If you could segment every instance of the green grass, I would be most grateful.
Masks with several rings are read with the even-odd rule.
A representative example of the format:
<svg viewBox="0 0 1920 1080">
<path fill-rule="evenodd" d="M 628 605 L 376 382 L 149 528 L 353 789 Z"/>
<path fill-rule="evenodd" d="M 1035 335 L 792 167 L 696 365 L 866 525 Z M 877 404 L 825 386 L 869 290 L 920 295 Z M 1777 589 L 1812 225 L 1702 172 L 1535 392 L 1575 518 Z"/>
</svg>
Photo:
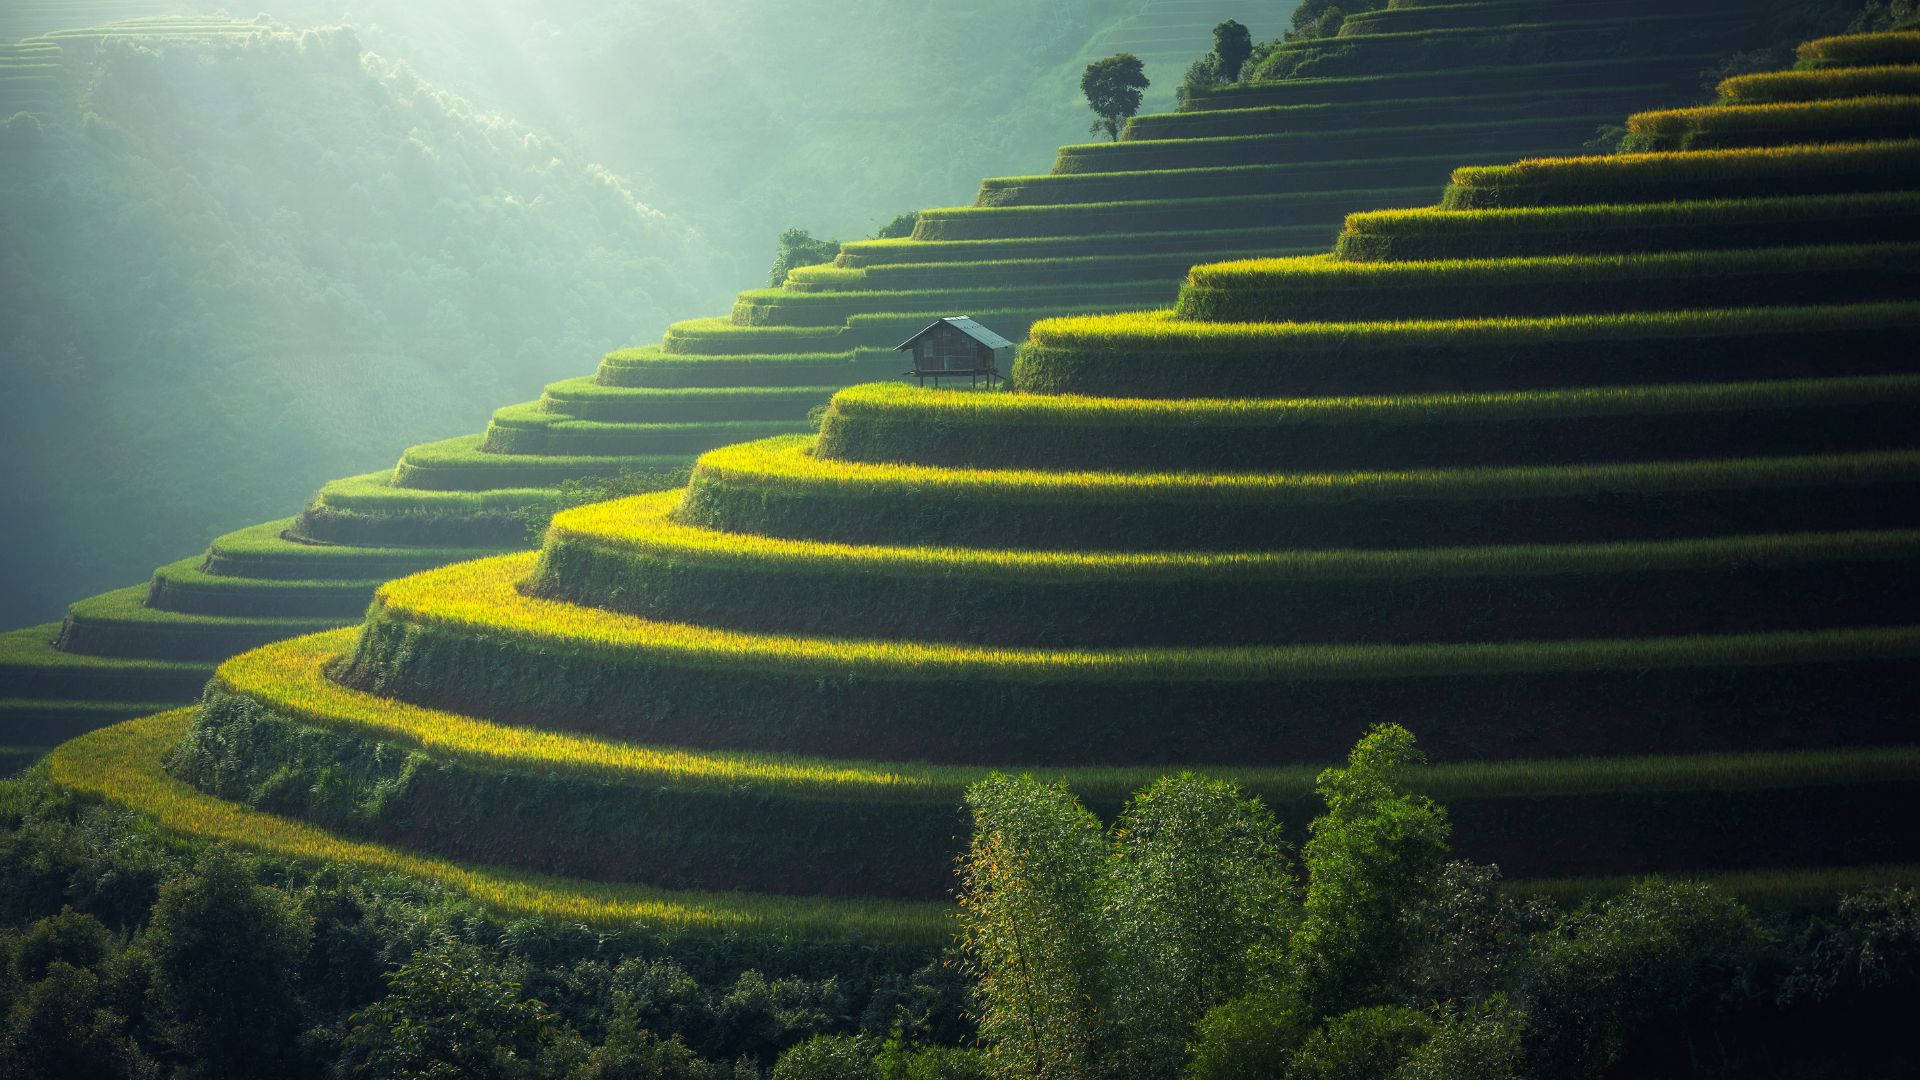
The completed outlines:
<svg viewBox="0 0 1920 1080">
<path fill-rule="evenodd" d="M 1628 134 L 1621 148 L 1629 152 L 1765 146 L 1827 142 L 1835 143 L 1906 139 L 1920 135 L 1920 96 L 1878 95 L 1806 102 L 1781 102 L 1757 104 L 1724 104 L 1640 113 L 1628 118 Z"/>
<path fill-rule="evenodd" d="M 592 381 L 603 387 L 664 390 L 807 388 L 838 385 L 897 374 L 898 363 L 889 361 L 884 370 L 856 362 L 853 351 L 786 354 L 724 353 L 666 353 L 657 346 L 609 353 L 603 359 Z"/>
<path fill-rule="evenodd" d="M 177 661 L 215 661 L 271 641 L 343 625 L 355 619 L 355 613 L 317 617 L 227 616 L 160 610 L 146 606 L 148 586 L 135 586 L 80 600 L 70 606 L 57 642 L 60 650 L 105 657 L 154 658 Z"/>
<path fill-rule="evenodd" d="M 992 468 L 1245 470 L 1363 468 L 1671 459 L 1870 449 L 1907 444 L 1920 378 L 1913 374 L 1863 377 L 1536 390 L 1264 399 L 1149 399 L 928 390 L 893 384 L 862 385 L 838 393 L 823 420 L 818 454 L 836 460 Z"/>
<path fill-rule="evenodd" d="M 1321 225 L 1267 228 L 1253 227 L 1180 232 L 1137 233 L 1129 232 L 1050 237 L 1019 237 L 985 240 L 932 241 L 907 238 L 843 243 L 835 264 L 852 267 L 901 267 L 926 263 L 985 263 L 1006 260 L 1041 260 L 1120 256 L 1142 256 L 1227 250 L 1256 246 L 1277 250 L 1323 243 L 1327 232 Z"/>
<path fill-rule="evenodd" d="M 625 423 L 710 422 L 715 421 L 804 419 L 810 409 L 825 402 L 836 389 L 835 385 L 704 387 L 663 388 L 610 386 L 596 382 L 593 377 L 579 377 L 547 385 L 538 406 L 545 412 L 574 420 Z"/>
<path fill-rule="evenodd" d="M 344 687 L 326 676 L 326 668 L 353 646 L 353 630 L 342 630 L 278 643 L 226 661 L 215 678 L 220 687 L 303 723 L 363 735 L 443 758 L 462 760 L 499 772 L 565 772 L 604 780 L 720 791 L 766 791 L 839 800 L 955 804 L 989 771 L 973 766 L 688 750 L 606 740 L 558 731 L 526 728 L 401 702 Z M 1920 778 L 1920 746 L 1882 749 L 1440 763 L 1421 770 L 1419 788 L 1438 799 L 1640 791 L 1749 790 L 1823 783 L 1838 773 L 1859 780 Z M 1334 760 L 1277 766 L 1195 766 L 1283 802 L 1310 798 L 1316 776 Z M 1162 767 L 1035 768 L 1031 770 L 1068 783 L 1078 794 L 1098 802 L 1116 803 L 1165 774 Z"/>
<path fill-rule="evenodd" d="M 749 327 L 736 324 L 725 316 L 680 321 L 668 326 L 660 351 L 669 355 L 696 356 L 718 354 L 765 355 L 814 354 L 837 351 L 845 347 L 842 341 L 843 328 L 836 326 L 802 327 Z"/>
<path fill-rule="evenodd" d="M 1797 48 L 1797 56 L 1801 64 L 1809 66 L 1849 66 L 1895 64 L 1920 64 L 1920 31 L 1897 31 L 1826 37 L 1803 43 Z"/>
<path fill-rule="evenodd" d="M 1911 627 L 1493 644 L 1088 648 L 1025 648 L 755 634 L 654 621 L 528 597 L 517 587 L 535 564 L 531 554 L 459 565 L 387 584 L 339 677 L 354 689 L 503 722 L 671 746 L 936 762 L 1055 764 L 1280 763 L 1337 755 L 1368 722 L 1408 721 L 1436 758 L 1640 753 L 1810 746 L 1838 737 L 1838 730 L 1805 726 L 1807 716 L 1848 715 L 1846 738 L 1853 745 L 1904 743 L 1912 734 L 1891 687 L 1910 678 L 1920 632 Z"/>
<path fill-rule="evenodd" d="M 1223 167 L 1255 163 L 1275 168 L 1275 182 L 1297 175 L 1316 188 L 1353 189 L 1425 182 L 1433 167 L 1443 172 L 1466 156 L 1509 158 L 1521 154 L 1574 151 L 1598 124 L 1618 121 L 1619 111 L 1542 119 L 1487 120 L 1475 118 L 1470 105 L 1452 122 L 1344 130 L 1143 140 L 1068 145 L 1060 148 L 1053 171 L 1063 177 L 1051 187 L 1070 187 L 1065 176 L 1119 174 L 1129 170 L 1171 170 L 1186 167 Z"/>
<path fill-rule="evenodd" d="M 1363 206 L 1419 206 L 1432 198 L 1432 187 L 1372 191 L 1315 192 L 1076 204 L 1060 206 L 962 207 L 922 210 L 914 236 L 922 240 L 964 240 L 1088 233 L 1110 230 L 1139 231 L 1158 230 L 1181 231 L 1229 228 L 1242 221 L 1256 221 L 1266 226 L 1313 225 L 1325 221 L 1329 227 L 1346 213 Z"/>
<path fill-rule="evenodd" d="M 92 730 L 180 705 L 181 698 L 156 702 L 62 698 L 40 699 L 0 698 L 0 743 L 10 747 L 35 748 L 35 758 L 46 749 Z"/>
<path fill-rule="evenodd" d="M 1054 284 L 1005 283 L 981 288 L 928 288 L 919 290 L 815 293 L 776 289 L 742 291 L 736 299 L 732 317 L 738 326 L 840 326 L 856 315 L 928 313 L 928 322 L 940 312 L 975 311 L 1039 306 L 1104 307 L 1108 309 L 1164 303 L 1177 289 L 1175 277 L 1159 276 L 1141 280 Z"/>
<path fill-rule="evenodd" d="M 796 269 L 789 275 L 789 288 L 810 286 L 812 273 L 824 270 L 860 274 L 859 282 L 871 289 L 922 289 L 961 290 L 985 284 L 1008 286 L 1027 284 L 1054 286 L 1068 283 L 1135 282 L 1154 279 L 1178 280 L 1192 264 L 1234 257 L 1255 257 L 1289 251 L 1297 253 L 1324 250 L 1324 243 L 1289 248 L 1252 244 L 1230 254 L 1230 249 L 1190 250 L 1159 253 L 1089 256 L 1062 258 L 1006 259 L 968 262 L 881 264 L 851 271 L 833 267 Z"/>
<path fill-rule="evenodd" d="M 1828 68 L 1757 73 L 1732 77 L 1722 81 L 1716 89 L 1720 100 L 1726 104 L 1747 105 L 1781 102 L 1802 102 L 1875 95 L 1920 95 L 1920 66 L 1879 65 L 1853 68 Z"/>
<path fill-rule="evenodd" d="M 1916 599 L 1902 584 L 1920 560 L 1920 532 L 1904 531 L 1725 537 L 1651 542 L 1353 551 L 1099 553 L 810 542 L 713 532 L 672 522 L 673 492 L 562 513 L 549 531 L 539 567 L 524 588 L 539 596 L 671 622 L 767 633 L 1046 646 L 1505 640 L 1742 631 L 1902 622 Z M 1724 588 L 1729 575 L 1741 579 L 1739 591 Z"/>
<path fill-rule="evenodd" d="M 266 522 L 224 535 L 212 541 L 200 567 L 208 573 L 226 577 L 268 580 L 337 579 L 385 580 L 452 562 L 502 553 L 500 549 L 457 547 L 433 548 L 399 547 L 369 547 L 306 543 L 288 539 L 284 534 L 298 521 L 292 518 Z"/>
<path fill-rule="evenodd" d="M 61 628 L 59 624 L 46 624 L 0 633 L 0 676 L 4 677 L 9 697 L 127 701 L 183 702 L 192 700 L 213 671 L 209 663 L 104 657 L 61 652 L 52 645 Z"/>
<path fill-rule="evenodd" d="M 1401 262 L 1343 262 L 1329 255 L 1230 262 L 1193 267 L 1174 311 L 1177 318 L 1205 321 L 1280 323 L 1541 316 L 1737 306 L 1756 296 L 1777 296 L 1797 304 L 1903 299 L 1920 294 L 1920 242 L 1608 255 L 1566 255 Z"/>
<path fill-rule="evenodd" d="M 478 492 L 499 489 L 513 490 L 554 485 L 566 480 L 617 475 L 623 471 L 672 471 L 686 467 L 690 453 L 591 454 L 548 454 L 492 453 L 481 450 L 484 435 L 466 435 L 408 448 L 393 473 L 393 485 L 406 489 Z"/>
<path fill-rule="evenodd" d="M 860 938 L 937 945 L 951 934 L 946 908 L 935 904 L 880 901 L 835 901 L 725 893 L 678 892 L 637 886 L 587 882 L 422 857 L 384 846 L 346 839 L 321 829 L 269 815 L 202 794 L 162 772 L 159 763 L 191 726 L 192 712 L 183 709 L 112 727 L 68 743 L 48 756 L 48 777 L 60 787 L 150 816 L 165 830 L 306 861 L 350 864 L 366 870 L 407 874 L 465 894 L 487 907 L 510 914 L 609 925 L 651 924 L 667 930 L 698 934 L 799 936 L 826 939 Z"/>
<path fill-rule="evenodd" d="M 1363 212 L 1349 215 L 1334 252 L 1343 261 L 1423 260 L 1569 254 L 1856 243 L 1920 239 L 1920 191 L 1867 194 L 1469 210 L 1418 209 Z"/>
<path fill-rule="evenodd" d="M 1672 56 L 1589 59 L 1528 64 L 1470 65 L 1354 76 L 1301 78 L 1234 85 L 1193 94 L 1181 108 L 1182 113 L 1220 109 L 1300 104 L 1365 102 L 1458 95 L 1466 87 L 1483 94 L 1514 94 L 1556 92 L 1580 85 L 1608 87 L 1671 79 L 1672 89 L 1683 96 L 1697 87 L 1699 71 L 1723 58 L 1718 52 L 1697 52 Z"/>
<path fill-rule="evenodd" d="M 1453 3 L 1397 2 L 1379 9 L 1352 13 L 1343 20 L 1340 37 L 1381 33 L 1496 26 L 1530 22 L 1548 23 L 1623 14 L 1627 10 L 1670 14 L 1679 9 L 1716 10 L 1715 0 L 1697 0 L 1693 4 L 1675 0 L 1623 4 L 1620 0 L 1506 0 L 1502 2 Z"/>
<path fill-rule="evenodd" d="M 1600 57 L 1629 55 L 1652 56 L 1716 47 L 1737 48 L 1741 13 L 1717 11 L 1572 20 L 1546 18 L 1501 25 L 1478 25 L 1349 35 L 1284 43 L 1256 69 L 1262 78 L 1296 78 L 1359 75 L 1394 69 L 1431 69 L 1440 65 L 1462 65 L 1524 63 L 1544 55 Z"/>
<path fill-rule="evenodd" d="M 555 506 L 560 496 L 552 487 L 523 486 L 476 491 L 411 489 L 393 486 L 391 471 L 338 479 L 325 485 L 291 528 L 290 535 L 327 544 L 374 547 L 469 548 L 517 548 L 526 546 L 526 524 L 518 514 L 531 508 Z"/>
<path fill-rule="evenodd" d="M 1920 304 L 1881 303 L 1823 307 L 1763 308 L 1527 318 L 1352 323 L 1197 323 L 1156 312 L 1051 320 L 1035 323 L 1013 366 L 1016 385 L 1027 391 L 1143 397 L 1400 394 L 1447 390 L 1495 390 L 1739 379 L 1760 371 L 1777 378 L 1911 372 L 1913 327 L 1920 322 Z"/>
<path fill-rule="evenodd" d="M 1653 84 L 1589 87 L 1501 94 L 1472 94 L 1457 86 L 1451 95 L 1359 102 L 1261 106 L 1138 116 L 1129 121 L 1122 141 L 1202 138 L 1216 136 L 1262 134 L 1283 131 L 1302 132 L 1457 123 L 1469 116 L 1480 122 L 1554 118 L 1626 113 L 1667 96 L 1667 85 Z"/>
<path fill-rule="evenodd" d="M 1445 209 L 1620 203 L 1902 190 L 1920 164 L 1920 139 L 1899 142 L 1705 150 L 1684 154 L 1661 153 L 1538 159 L 1498 167 L 1468 167 L 1456 170 L 1440 204 Z"/>
<path fill-rule="evenodd" d="M 502 725 L 462 714 L 403 704 L 342 688 L 323 673 L 351 635 L 337 634 L 280 645 L 227 663 L 179 757 L 177 775 L 214 794 L 439 853 L 473 852 L 518 865 L 567 866 L 581 874 L 653 881 L 726 881 L 762 889 L 944 896 L 965 830 L 960 804 L 966 786 L 987 774 L 978 767 L 681 750 Z M 1733 827 L 1787 812 L 1846 828 L 1848 813 L 1890 810 L 1920 776 L 1920 751 L 1893 749 L 1454 763 L 1422 770 L 1415 783 L 1449 802 L 1463 850 L 1524 872 L 1650 867 L 1646 850 L 1629 852 L 1647 806 L 1684 813 L 1692 828 L 1661 835 L 1665 864 L 1687 867 L 1830 858 L 1760 827 L 1747 843 L 1726 844 Z M 1319 808 L 1311 787 L 1318 765 L 1200 767 L 1231 778 L 1269 802 L 1296 831 Z M 1161 771 L 1154 768 L 1038 766 L 1031 771 L 1066 783 L 1104 815 Z M 1507 840 L 1551 826 L 1565 837 L 1541 860 Z M 1837 778 L 1849 782 L 1850 799 L 1822 798 Z M 1884 846 L 1855 858 L 1911 855 L 1905 848 Z M 1576 825 L 1563 812 L 1572 803 L 1584 807 Z"/>
<path fill-rule="evenodd" d="M 669 422 L 591 421 L 543 411 L 540 401 L 505 407 L 495 412 L 479 447 L 485 454 L 594 456 L 609 455 L 692 455 L 728 443 L 780 434 L 810 431 L 813 426 L 805 420 L 805 407 L 787 409 L 787 418 L 775 420 L 739 419 Z"/>
<path fill-rule="evenodd" d="M 332 508 L 378 513 L 402 513 L 418 511 L 452 513 L 466 511 L 509 510 L 551 502 L 555 495 L 548 487 L 529 487 L 466 491 L 444 491 L 402 488 L 390 483 L 391 472 L 377 472 L 338 479 L 323 486 L 315 498 L 316 503 Z"/>
<path fill-rule="evenodd" d="M 376 586 L 392 574 L 354 579 L 305 578 L 301 579 L 239 577 L 213 574 L 201 569 L 201 556 L 158 567 L 148 587 L 147 604 L 154 609 L 193 614 L 235 617 L 351 618 L 363 611 Z"/>
<path fill-rule="evenodd" d="M 1920 480 L 1920 454 L 1911 451 L 1687 461 L 1306 473 L 1069 472 L 1013 469 L 963 469 L 826 461 L 809 453 L 810 440 L 790 437 L 724 448 L 703 456 L 677 520 L 721 531 L 839 542 L 1110 550 L 1228 550 L 1363 547 L 1371 548 L 1672 538 L 1742 532 L 1762 532 L 1908 526 L 1911 515 L 1885 505 Z"/>
</svg>

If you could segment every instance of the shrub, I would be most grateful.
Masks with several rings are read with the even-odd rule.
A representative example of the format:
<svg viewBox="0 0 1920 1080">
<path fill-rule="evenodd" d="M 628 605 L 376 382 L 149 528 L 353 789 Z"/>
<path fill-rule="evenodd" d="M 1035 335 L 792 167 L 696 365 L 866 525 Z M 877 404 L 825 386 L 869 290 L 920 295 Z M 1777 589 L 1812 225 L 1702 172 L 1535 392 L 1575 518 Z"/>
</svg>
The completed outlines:
<svg viewBox="0 0 1920 1080">
<path fill-rule="evenodd" d="M 1572 914 L 1538 940 L 1523 977 L 1521 1003 L 1529 1018 L 1525 1047 L 1534 1070 L 1550 1076 L 1599 1077 L 1626 1063 L 1665 1060 L 1683 1042 L 1711 1053 L 1699 1034 L 1712 1031 L 1728 990 L 1761 942 L 1760 932 L 1749 913 L 1735 900 L 1704 884 L 1647 879 L 1614 900 Z"/>
<path fill-rule="evenodd" d="M 838 251 L 839 240 L 818 240 L 804 229 L 794 227 L 784 230 L 778 237 L 775 257 L 768 275 L 768 285 L 776 288 L 786 281 L 789 272 L 797 267 L 832 262 Z"/>
<path fill-rule="evenodd" d="M 1297 999 L 1281 994 L 1259 992 L 1212 1006 L 1195 1026 L 1188 1063 L 1181 1074 L 1182 1080 L 1287 1080 L 1294 1051 L 1312 1030 Z"/>
<path fill-rule="evenodd" d="M 1433 1025 L 1427 1015 L 1402 1006 L 1380 1005 L 1354 1009 L 1333 1018 L 1311 1033 L 1292 1055 L 1288 1080 L 1374 1080 L 1395 1075 L 1411 1054 L 1431 1036 Z"/>
</svg>

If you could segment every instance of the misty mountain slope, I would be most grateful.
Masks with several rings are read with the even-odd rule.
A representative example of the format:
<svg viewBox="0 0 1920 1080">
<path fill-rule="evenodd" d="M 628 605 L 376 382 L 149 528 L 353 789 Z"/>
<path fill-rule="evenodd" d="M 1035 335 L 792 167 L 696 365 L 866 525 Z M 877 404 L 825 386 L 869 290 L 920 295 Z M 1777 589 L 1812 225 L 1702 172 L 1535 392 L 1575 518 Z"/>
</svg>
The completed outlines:
<svg viewBox="0 0 1920 1080">
<path fill-rule="evenodd" d="M 425 437 L 464 430 L 506 395 L 524 394 L 589 355 L 658 334 L 670 316 L 725 295 L 696 234 L 639 201 L 620 179 L 523 127 L 481 111 L 396 64 L 366 53 L 350 30 L 283 32 L 251 24 L 177 30 L 162 22 L 56 37 L 60 71 L 47 105 L 7 120 L 0 147 L 0 413 L 10 468 L 0 490 L 0 538 L 10 546 L 5 616 L 15 622 L 50 613 L 73 594 L 145 574 L 157 551 L 190 550 L 221 530 L 297 501 L 325 478 L 362 469 Z"/>
<path fill-rule="evenodd" d="M 1084 136 L 1090 117 L 1077 83 L 1092 50 L 1169 0 L 984 0 L 959 6 L 920 0 L 740 0 L 722 5 L 686 0 L 598 3 L 582 0 L 501 0 L 478 17 L 453 17 L 445 6 L 396 0 L 264 0 L 263 9 L 290 20 L 353 22 L 376 52 L 405 57 L 433 79 L 569 139 L 639 185 L 657 205 L 699 226 L 744 282 L 764 273 L 776 232 L 797 224 L 820 236 L 855 240 L 901 211 L 965 200 L 981 176 L 1028 170 L 1051 158 L 1056 145 Z M 1295 1 L 1219 3 L 1217 18 L 1238 17 L 1266 37 L 1279 36 Z M 1200 19 L 1186 30 L 1185 60 L 1155 70 L 1165 104 L 1185 64 L 1211 48 L 1210 23 Z"/>
</svg>

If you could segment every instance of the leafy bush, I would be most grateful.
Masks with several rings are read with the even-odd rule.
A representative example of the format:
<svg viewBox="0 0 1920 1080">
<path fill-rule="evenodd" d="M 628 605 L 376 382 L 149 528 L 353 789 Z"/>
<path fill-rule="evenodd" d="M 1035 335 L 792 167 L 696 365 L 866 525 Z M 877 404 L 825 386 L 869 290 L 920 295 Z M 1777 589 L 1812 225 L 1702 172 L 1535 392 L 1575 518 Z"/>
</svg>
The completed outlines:
<svg viewBox="0 0 1920 1080">
<path fill-rule="evenodd" d="M 768 274 L 768 286 L 778 287 L 786 281 L 789 272 L 798 267 L 833 262 L 839 247 L 839 240 L 818 240 L 805 230 L 797 227 L 790 227 L 778 235 L 774 261 Z"/>
</svg>

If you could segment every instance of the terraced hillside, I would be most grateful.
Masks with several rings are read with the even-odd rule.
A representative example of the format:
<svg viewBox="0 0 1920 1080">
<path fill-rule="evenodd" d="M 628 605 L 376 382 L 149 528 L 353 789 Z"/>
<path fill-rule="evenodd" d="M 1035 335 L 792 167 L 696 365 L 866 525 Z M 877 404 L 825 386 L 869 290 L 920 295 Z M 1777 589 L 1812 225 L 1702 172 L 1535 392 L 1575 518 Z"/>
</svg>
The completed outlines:
<svg viewBox="0 0 1920 1080">
<path fill-rule="evenodd" d="M 1277 37 L 1296 3 L 1262 3 L 1251 0 L 1219 4 L 1208 0 L 1146 0 L 1137 12 L 1113 24 L 1091 42 L 1086 51 L 1088 61 L 1122 52 L 1133 53 L 1143 61 L 1150 85 L 1142 101 L 1149 111 L 1171 107 L 1187 67 L 1212 46 L 1212 27 L 1230 18 L 1248 26 L 1256 38 Z"/>
<path fill-rule="evenodd" d="M 743 292 L 729 316 L 674 323 L 659 345 L 609 353 L 594 375 L 553 383 L 540 400 L 499 410 L 486 432 L 409 449 L 394 471 L 330 483 L 297 521 L 269 523 L 219 539 L 207 554 L 159 569 L 150 584 L 80 601 L 62 626 L 31 627 L 0 638 L 0 745 L 43 746 L 109 720 L 188 700 L 215 660 L 264 642 L 350 621 L 382 578 L 523 542 L 515 509 L 554 500 L 554 484 L 586 476 L 686 468 L 698 452 L 752 438 L 809 431 L 808 414 L 839 388 L 900 373 L 893 345 L 934 318 L 965 310 L 1011 338 L 1045 315 L 1149 308 L 1172 301 L 1187 266 L 1219 258 L 1321 250 L 1350 209 L 1428 202 L 1454 163 L 1575 150 L 1597 124 L 1637 106 L 1685 99 L 1708 42 L 1730 48 L 1738 22 L 1715 18 L 1696 36 L 1663 24 L 1634 44 L 1646 54 L 1630 65 L 1573 44 L 1553 48 L 1587 57 L 1526 76 L 1561 88 L 1553 94 L 1507 82 L 1485 89 L 1486 73 L 1435 52 L 1432 70 L 1353 79 L 1305 79 L 1217 94 L 1177 114 L 1137 117 L 1121 142 L 1063 147 L 1051 175 L 986 179 L 974 206 L 922 211 L 912 238 L 844 244 L 834 265 L 798 268 L 782 288 Z M 1551 19 L 1528 24 L 1527 34 L 1558 35 Z M 1478 117 L 1470 123 L 1432 124 L 1441 115 Z M 1455 5 L 1463 19 L 1487 5 Z"/>
<path fill-rule="evenodd" d="M 1534 880 L 1663 871 L 1725 874 L 1736 887 L 1778 896 L 1910 870 L 1920 854 L 1904 822 L 1920 783 L 1908 698 L 1920 649 L 1912 571 L 1920 548 L 1914 335 L 1920 318 L 1920 33 L 1810 42 L 1806 70 L 1729 80 L 1716 107 L 1635 115 L 1636 152 L 1459 168 L 1438 206 L 1352 215 L 1333 254 L 1196 266 L 1171 311 L 1045 321 L 1019 356 L 1014 395 L 868 385 L 837 393 L 819 436 L 781 436 L 703 454 L 687 488 L 572 509 L 555 517 L 542 550 L 450 566 L 383 585 L 363 626 L 276 644 L 222 664 L 203 704 L 78 739 L 51 759 L 61 783 L 147 808 L 176 828 L 428 872 L 522 907 L 602 915 L 671 899 L 725 927 L 806 919 L 804 931 L 935 937 L 968 782 L 997 767 L 1057 776 L 1106 809 L 1151 776 L 1187 766 L 1237 777 L 1296 823 L 1309 816 L 1312 775 L 1373 722 L 1406 723 L 1438 763 L 1424 782 L 1450 806 L 1459 851 Z M 1904 117 L 1863 138 L 1857 120 L 1884 105 Z"/>
<path fill-rule="evenodd" d="M 179 15 L 200 6 L 175 0 L 11 0 L 0 12 L 0 42 L 8 42 L 78 26 L 96 26 L 134 19 L 151 19 Z"/>
</svg>

